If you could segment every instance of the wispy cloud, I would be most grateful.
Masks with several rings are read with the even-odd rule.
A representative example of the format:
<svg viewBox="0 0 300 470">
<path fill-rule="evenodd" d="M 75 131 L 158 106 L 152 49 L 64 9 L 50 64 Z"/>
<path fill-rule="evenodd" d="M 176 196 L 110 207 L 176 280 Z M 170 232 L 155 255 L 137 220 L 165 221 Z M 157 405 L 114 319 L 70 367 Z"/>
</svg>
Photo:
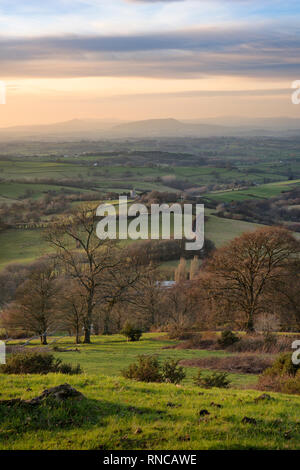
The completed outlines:
<svg viewBox="0 0 300 470">
<path fill-rule="evenodd" d="M 210 27 L 166 33 L 128 35 L 58 36 L 31 38 L 0 38 L 0 61 L 5 75 L 16 74 L 20 76 L 88 76 L 100 75 L 166 77 L 198 77 L 212 75 L 272 76 L 289 77 L 300 71 L 300 29 L 295 25 L 286 29 L 270 23 L 262 28 L 259 24 L 255 27 Z"/>
</svg>

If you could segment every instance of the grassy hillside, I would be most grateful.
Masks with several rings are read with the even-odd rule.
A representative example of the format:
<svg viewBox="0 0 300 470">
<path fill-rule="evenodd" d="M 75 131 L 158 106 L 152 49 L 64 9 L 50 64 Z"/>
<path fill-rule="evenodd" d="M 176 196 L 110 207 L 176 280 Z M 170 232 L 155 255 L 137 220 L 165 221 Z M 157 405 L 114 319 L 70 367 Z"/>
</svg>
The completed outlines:
<svg viewBox="0 0 300 470">
<path fill-rule="evenodd" d="M 12 262 L 29 262 L 49 251 L 49 247 L 42 238 L 42 229 L 13 229 L 0 232 L 0 269 Z M 207 209 L 206 213 L 209 217 L 205 225 L 205 236 L 214 242 L 217 247 L 218 247 L 249 230 L 254 230 L 261 225 L 246 222 L 220 218 L 213 215 L 214 211 Z M 177 265 L 176 260 L 170 265 Z"/>
<path fill-rule="evenodd" d="M 272 393 L 273 400 L 256 402 L 260 392 L 217 389 L 207 390 L 189 386 L 178 386 L 166 384 L 148 384 L 128 381 L 120 377 L 108 377 L 101 374 L 74 376 L 67 376 L 60 374 L 50 374 L 46 376 L 0 376 L 1 384 L 1 399 L 18 398 L 29 399 L 41 393 L 45 388 L 65 383 L 69 383 L 85 395 L 86 399 L 78 402 L 71 399 L 61 404 L 46 403 L 29 411 L 25 408 L 0 405 L 1 420 L 0 427 L 0 449 L 91 449 L 95 450 L 112 449 L 190 450 L 201 449 L 300 449 L 299 411 L 300 397 Z M 256 420 L 256 424 L 243 424 L 242 420 L 246 416 Z M 200 416 L 200 410 L 207 410 L 209 414 L 204 417 Z M 215 404 L 222 405 L 219 409 Z"/>
<path fill-rule="evenodd" d="M 188 359 L 195 359 L 210 356 L 222 357 L 230 354 L 223 351 L 189 350 L 179 349 L 168 349 L 168 347 L 173 345 L 178 342 L 167 340 L 164 334 L 154 333 L 145 333 L 140 342 L 127 342 L 123 336 L 119 335 L 93 337 L 91 345 L 82 344 L 75 347 L 80 351 L 58 352 L 54 354 L 65 362 L 71 363 L 75 365 L 79 362 L 84 372 L 91 374 L 101 374 L 109 376 L 116 376 L 121 375 L 121 370 L 137 359 L 138 355 L 143 354 L 155 354 L 162 361 L 170 358 L 179 360 Z M 246 374 L 230 374 L 230 379 L 234 387 L 253 385 L 257 380 L 257 376 Z M 56 344 L 61 347 L 74 349 L 73 338 L 62 338 Z M 195 367 L 185 367 L 186 374 L 186 378 L 183 383 L 191 385 L 195 371 Z M 31 345 L 39 345 L 38 341 L 33 341 Z"/>
<path fill-rule="evenodd" d="M 246 232 L 255 230 L 260 227 L 264 225 L 251 223 L 248 222 L 222 218 L 215 216 L 213 210 L 206 209 L 205 213 L 208 215 L 208 219 L 205 225 L 205 236 L 214 242 L 217 248 Z"/>
<path fill-rule="evenodd" d="M 27 230 L 23 229 L 13 229 L 11 230 L 7 230 L 0 233 L 0 269 L 11 263 L 21 263 L 34 261 L 37 258 L 49 252 L 49 246 L 42 240 L 42 231 L 38 229 Z"/>
</svg>

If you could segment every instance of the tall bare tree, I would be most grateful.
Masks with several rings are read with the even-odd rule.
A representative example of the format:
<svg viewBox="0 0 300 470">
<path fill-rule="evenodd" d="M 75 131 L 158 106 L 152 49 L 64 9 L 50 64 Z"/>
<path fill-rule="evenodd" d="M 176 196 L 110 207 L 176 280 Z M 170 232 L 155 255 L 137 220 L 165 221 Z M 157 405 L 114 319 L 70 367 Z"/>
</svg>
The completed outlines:
<svg viewBox="0 0 300 470">
<path fill-rule="evenodd" d="M 66 277 L 71 279 L 77 284 L 86 306 L 83 316 L 84 343 L 91 343 L 91 332 L 95 307 L 101 305 L 101 309 L 105 306 L 109 311 L 118 300 L 123 299 L 127 291 L 137 280 L 139 276 L 139 267 L 134 265 L 128 257 L 125 250 L 121 250 L 114 241 L 99 239 L 96 234 L 96 225 L 99 219 L 96 215 L 94 207 L 81 207 L 69 217 L 54 224 L 47 231 L 46 238 L 51 245 L 56 248 L 56 254 Z"/>
<path fill-rule="evenodd" d="M 61 329 L 68 330 L 75 334 L 75 340 L 76 344 L 80 344 L 80 339 L 83 326 L 83 321 L 86 310 L 86 299 L 82 287 L 72 280 L 68 279 L 60 279 L 61 288 L 59 294 L 56 305 L 57 309 L 57 324 Z"/>
<path fill-rule="evenodd" d="M 300 243 L 286 229 L 275 227 L 260 229 L 254 232 L 247 232 L 224 247 L 216 251 L 210 261 L 208 261 L 200 278 L 202 285 L 203 291 L 209 300 L 217 315 L 221 315 L 227 312 L 234 315 L 238 320 L 242 321 L 247 331 L 254 331 L 254 317 L 266 310 L 266 296 L 276 292 L 276 285 L 285 280 L 291 265 L 300 251 Z"/>
<path fill-rule="evenodd" d="M 47 345 L 47 336 L 52 329 L 55 328 L 55 307 L 56 299 L 58 294 L 59 286 L 56 281 L 57 274 L 52 260 L 45 260 L 37 265 L 28 278 L 24 283 L 20 285 L 16 292 L 16 300 L 8 306 L 4 311 L 2 319 L 6 327 L 14 329 L 19 329 L 31 331 L 40 336 L 41 344 Z"/>
</svg>

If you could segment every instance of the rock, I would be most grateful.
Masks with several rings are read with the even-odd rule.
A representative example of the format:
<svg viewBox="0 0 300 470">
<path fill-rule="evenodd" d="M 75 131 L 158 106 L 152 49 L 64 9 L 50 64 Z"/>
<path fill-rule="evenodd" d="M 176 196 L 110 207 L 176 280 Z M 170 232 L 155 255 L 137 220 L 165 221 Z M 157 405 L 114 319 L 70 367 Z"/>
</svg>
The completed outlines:
<svg viewBox="0 0 300 470">
<path fill-rule="evenodd" d="M 174 408 L 175 407 L 180 407 L 183 405 L 179 404 L 176 404 L 172 402 L 169 402 L 165 405 L 168 407 Z"/>
<path fill-rule="evenodd" d="M 207 411 L 209 410 L 203 409 L 199 411 L 199 415 L 203 417 L 204 416 L 210 415 L 211 414 Z"/>
<path fill-rule="evenodd" d="M 257 423 L 257 421 L 253 418 L 245 416 L 244 416 L 242 420 L 242 423 L 245 424 L 251 424 L 256 425 Z"/>
<path fill-rule="evenodd" d="M 129 406 L 128 409 L 128 411 L 138 414 L 143 414 L 144 412 L 144 411 L 140 409 L 133 406 Z"/>
<path fill-rule="evenodd" d="M 190 441 L 190 435 L 187 434 L 187 435 L 182 436 L 178 437 L 178 440 L 183 442 L 186 441 Z"/>
<path fill-rule="evenodd" d="M 265 393 L 255 398 L 254 400 L 256 403 L 260 401 L 270 401 L 275 399 L 273 398 L 268 394 Z"/>
<path fill-rule="evenodd" d="M 1 400 L 0 405 L 4 405 L 9 407 L 12 406 L 34 406 L 39 405 L 47 399 L 50 398 L 55 400 L 59 402 L 72 398 L 81 399 L 85 398 L 84 395 L 68 384 L 64 384 L 55 387 L 44 390 L 42 394 L 38 396 L 28 400 L 15 399 L 7 400 Z"/>
<path fill-rule="evenodd" d="M 222 408 L 222 405 L 214 402 L 211 402 L 210 405 L 211 406 L 218 408 Z"/>
<path fill-rule="evenodd" d="M 53 399 L 57 401 L 63 401 L 72 398 L 81 399 L 85 398 L 83 394 L 68 384 L 63 384 L 52 388 L 45 389 L 41 395 L 30 400 L 26 400 L 25 403 L 31 405 L 37 405 L 49 398 Z"/>
</svg>

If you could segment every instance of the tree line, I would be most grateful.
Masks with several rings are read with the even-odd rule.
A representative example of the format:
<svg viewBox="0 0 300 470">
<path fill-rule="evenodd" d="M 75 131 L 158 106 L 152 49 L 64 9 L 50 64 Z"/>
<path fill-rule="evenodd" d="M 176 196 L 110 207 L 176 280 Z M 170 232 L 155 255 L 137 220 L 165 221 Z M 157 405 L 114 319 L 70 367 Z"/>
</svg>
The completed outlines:
<svg viewBox="0 0 300 470">
<path fill-rule="evenodd" d="M 92 334 L 107 334 L 120 332 L 127 321 L 146 331 L 156 329 L 181 332 L 187 331 L 230 327 L 251 332 L 260 324 L 264 315 L 269 315 L 278 329 L 299 330 L 300 316 L 299 262 L 300 244 L 288 230 L 278 227 L 263 228 L 253 232 L 247 232 L 220 249 L 210 251 L 201 261 L 195 256 L 191 263 L 189 280 L 184 259 L 178 266 L 175 286 L 164 287 L 162 272 L 159 268 L 159 260 L 154 258 L 151 250 L 120 246 L 116 241 L 98 239 L 96 235 L 96 216 L 94 210 L 84 207 L 48 227 L 44 237 L 55 250 L 54 254 L 43 258 L 29 267 L 9 268 L 0 277 L 1 324 L 10 335 L 19 331 L 25 336 L 32 334 L 39 336 L 42 344 L 47 344 L 47 335 L 65 331 L 73 335 L 76 342 L 90 343 Z"/>
</svg>

